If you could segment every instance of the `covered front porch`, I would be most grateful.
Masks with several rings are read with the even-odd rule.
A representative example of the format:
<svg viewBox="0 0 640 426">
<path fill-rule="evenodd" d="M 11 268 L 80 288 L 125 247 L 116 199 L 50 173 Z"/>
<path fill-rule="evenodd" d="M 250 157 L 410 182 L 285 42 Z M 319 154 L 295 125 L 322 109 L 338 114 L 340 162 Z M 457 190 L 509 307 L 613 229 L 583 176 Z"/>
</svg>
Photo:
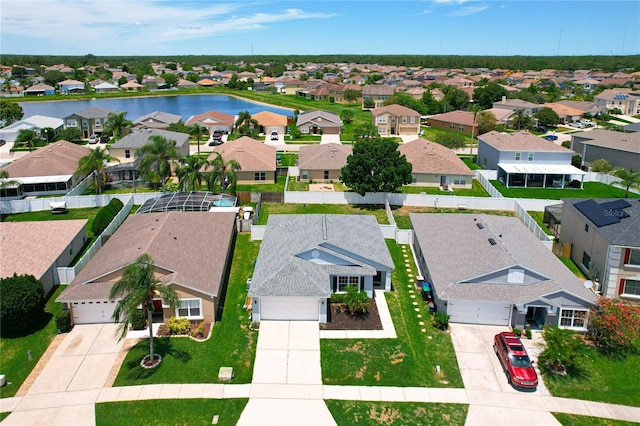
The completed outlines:
<svg viewBox="0 0 640 426">
<path fill-rule="evenodd" d="M 498 163 L 498 180 L 507 187 L 540 188 L 583 188 L 583 183 L 585 172 L 571 165 L 533 164 L 508 164 Z"/>
</svg>

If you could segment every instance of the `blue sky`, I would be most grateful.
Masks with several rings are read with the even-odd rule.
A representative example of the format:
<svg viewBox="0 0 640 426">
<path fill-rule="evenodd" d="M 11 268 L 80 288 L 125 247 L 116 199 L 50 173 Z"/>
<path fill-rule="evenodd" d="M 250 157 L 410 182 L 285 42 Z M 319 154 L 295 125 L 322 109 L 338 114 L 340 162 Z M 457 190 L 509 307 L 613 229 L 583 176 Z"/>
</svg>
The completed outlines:
<svg viewBox="0 0 640 426">
<path fill-rule="evenodd" d="M 640 55 L 640 4 L 638 0 L 599 1 L 441 0 L 387 1 L 341 0 L 307 1 L 129 1 L 107 0 L 70 1 L 66 0 L 18 1 L 2 0 L 0 4 L 0 54 L 97 55 L 171 55 L 330 54 L 494 55 Z"/>
</svg>

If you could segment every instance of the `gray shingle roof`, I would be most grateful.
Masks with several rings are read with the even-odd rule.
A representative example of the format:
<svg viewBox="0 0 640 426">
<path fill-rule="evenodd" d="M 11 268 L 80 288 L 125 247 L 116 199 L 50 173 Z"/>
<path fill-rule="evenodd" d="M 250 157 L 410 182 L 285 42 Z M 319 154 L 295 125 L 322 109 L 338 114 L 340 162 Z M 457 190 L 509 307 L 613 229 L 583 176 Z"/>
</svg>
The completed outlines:
<svg viewBox="0 0 640 426">
<path fill-rule="evenodd" d="M 583 286 L 580 280 L 516 218 L 479 214 L 410 214 L 411 221 L 424 256 L 434 287 L 439 298 L 445 300 L 475 300 L 498 301 L 518 304 L 529 302 L 545 295 L 562 290 L 589 301 L 595 301 L 595 295 Z M 459 283 L 462 281 L 504 269 L 516 264 L 550 278 L 527 285 L 517 284 L 492 283 L 490 279 L 480 283 Z M 497 244 L 491 245 L 487 239 L 494 238 Z M 477 223 L 482 223 L 483 229 L 478 228 Z"/>
<path fill-rule="evenodd" d="M 330 276 L 338 274 L 355 275 L 376 275 L 375 264 L 393 269 L 393 263 L 375 217 L 367 215 L 336 215 L 305 214 L 301 215 L 270 215 L 256 265 L 249 295 L 253 297 L 268 296 L 289 296 L 328 297 L 331 293 Z M 325 264 L 321 262 L 315 263 L 312 258 L 331 258 L 336 261 Z"/>
<path fill-rule="evenodd" d="M 100 107 L 89 107 L 89 108 L 79 111 L 71 115 L 72 116 L 74 115 L 89 119 L 102 118 L 107 118 L 110 112 L 118 115 L 119 111 L 112 110 Z"/>
<path fill-rule="evenodd" d="M 138 149 L 149 143 L 152 136 L 159 136 L 164 137 L 168 140 L 176 140 L 176 147 L 179 148 L 189 143 L 189 135 L 184 133 L 175 132 L 158 129 L 142 129 L 144 130 L 134 131 L 127 135 L 112 145 L 111 148 L 128 148 Z"/>
</svg>

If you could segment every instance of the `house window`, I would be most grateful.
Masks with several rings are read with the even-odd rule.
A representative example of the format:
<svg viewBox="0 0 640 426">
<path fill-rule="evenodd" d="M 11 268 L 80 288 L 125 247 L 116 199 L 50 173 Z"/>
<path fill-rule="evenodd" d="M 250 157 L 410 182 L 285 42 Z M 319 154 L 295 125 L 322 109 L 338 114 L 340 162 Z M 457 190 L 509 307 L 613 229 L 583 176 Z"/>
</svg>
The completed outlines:
<svg viewBox="0 0 640 426">
<path fill-rule="evenodd" d="M 330 179 L 329 175 L 329 171 L 327 170 L 325 170 L 324 173 L 324 179 L 326 180 Z"/>
<path fill-rule="evenodd" d="M 385 116 L 382 116 L 378 117 L 378 123 L 381 124 L 386 124 L 387 122 L 387 117 Z"/>
<path fill-rule="evenodd" d="M 624 285 L 622 295 L 640 296 L 640 280 L 637 280 L 627 279 L 625 280 L 624 281 Z"/>
<path fill-rule="evenodd" d="M 455 129 L 455 124 L 454 123 L 450 123 L 450 129 Z"/>
<path fill-rule="evenodd" d="M 69 120 L 67 120 L 67 127 L 77 127 L 77 121 L 75 119 Z"/>
<path fill-rule="evenodd" d="M 97 118 L 96 120 L 95 118 L 95 126 L 100 127 L 101 125 L 101 119 Z"/>
<path fill-rule="evenodd" d="M 591 266 L 590 255 L 585 252 L 583 252 L 582 262 L 582 266 L 583 266 L 588 270 Z"/>
<path fill-rule="evenodd" d="M 415 124 L 415 117 L 410 117 L 410 124 Z"/>
<path fill-rule="evenodd" d="M 534 154 L 533 152 L 529 152 L 528 155 L 528 161 L 530 162 L 534 161 Z"/>
<path fill-rule="evenodd" d="M 577 328 L 582 329 L 586 329 L 587 310 L 567 309 L 562 309 L 560 319 L 560 327 Z"/>
<path fill-rule="evenodd" d="M 308 171 L 305 170 L 301 172 L 301 179 L 304 180 L 308 180 Z"/>
<path fill-rule="evenodd" d="M 254 180 L 257 181 L 265 181 L 266 179 L 266 172 L 255 172 L 254 175 Z"/>
<path fill-rule="evenodd" d="M 379 127 L 378 129 L 378 133 L 381 134 L 386 134 L 386 128 L 384 127 Z"/>
<path fill-rule="evenodd" d="M 634 249 L 628 249 L 630 253 L 629 252 L 629 257 L 625 264 L 628 265 L 636 266 L 640 266 L 640 250 Z"/>
<path fill-rule="evenodd" d="M 589 224 L 586 224 L 585 222 L 584 231 L 588 233 L 589 231 Z"/>
<path fill-rule="evenodd" d="M 457 185 L 466 185 L 466 177 L 464 176 L 455 176 L 454 179 L 454 184 Z"/>
<path fill-rule="evenodd" d="M 129 159 L 130 157 L 131 159 L 131 153 L 129 149 L 125 149 L 125 158 Z"/>
<path fill-rule="evenodd" d="M 460 124 L 459 126 L 459 130 L 462 131 L 464 130 L 464 125 Z"/>
<path fill-rule="evenodd" d="M 405 124 L 407 123 L 407 117 L 405 117 L 403 116 L 401 120 L 402 123 Z"/>
<path fill-rule="evenodd" d="M 337 292 L 340 293 L 346 292 L 347 286 L 356 286 L 360 290 L 360 276 L 339 276 L 338 281 Z"/>
<path fill-rule="evenodd" d="M 412 174 L 412 183 L 417 183 L 417 176 L 416 174 Z"/>
<path fill-rule="evenodd" d="M 82 127 L 88 127 L 88 121 L 86 120 L 82 120 Z"/>
<path fill-rule="evenodd" d="M 516 152 L 515 155 L 515 161 L 520 161 L 521 154 L 520 152 Z"/>
<path fill-rule="evenodd" d="M 201 309 L 202 299 L 181 299 L 178 306 L 177 313 L 177 317 L 185 317 L 191 319 L 202 319 L 202 307 Z"/>
</svg>

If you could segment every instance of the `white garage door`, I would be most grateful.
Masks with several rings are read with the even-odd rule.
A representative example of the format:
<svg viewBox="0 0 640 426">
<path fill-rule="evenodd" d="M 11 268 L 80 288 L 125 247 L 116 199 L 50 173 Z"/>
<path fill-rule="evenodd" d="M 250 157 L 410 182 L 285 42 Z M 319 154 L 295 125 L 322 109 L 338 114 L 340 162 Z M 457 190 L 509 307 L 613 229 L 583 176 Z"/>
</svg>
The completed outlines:
<svg viewBox="0 0 640 426">
<path fill-rule="evenodd" d="M 319 321 L 319 302 L 318 298 L 299 297 L 264 297 L 260 299 L 260 316 L 261 320 L 310 320 Z"/>
<path fill-rule="evenodd" d="M 80 324 L 103 323 L 113 322 L 112 317 L 116 302 L 104 301 L 94 301 L 74 302 L 72 303 L 73 317 L 74 324 Z"/>
<path fill-rule="evenodd" d="M 462 301 L 448 300 L 447 312 L 450 316 L 450 321 L 456 323 L 480 324 L 487 325 L 509 325 L 511 305 L 503 302 L 471 301 Z"/>
</svg>

